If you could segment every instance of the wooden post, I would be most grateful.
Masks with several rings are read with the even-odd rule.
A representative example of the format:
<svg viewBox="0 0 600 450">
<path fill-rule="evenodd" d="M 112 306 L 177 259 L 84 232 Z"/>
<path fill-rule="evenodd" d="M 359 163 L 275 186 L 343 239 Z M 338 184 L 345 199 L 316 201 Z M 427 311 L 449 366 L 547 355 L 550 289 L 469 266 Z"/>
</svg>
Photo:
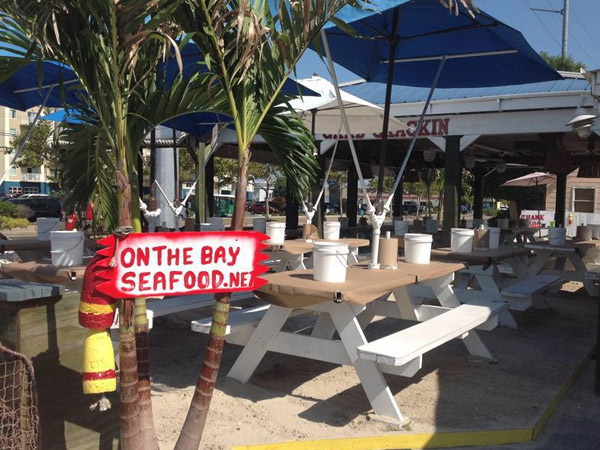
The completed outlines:
<svg viewBox="0 0 600 450">
<path fill-rule="evenodd" d="M 403 192 L 403 180 L 401 180 L 395 192 L 393 201 L 392 212 L 392 218 L 399 217 L 403 216 L 402 215 Z"/>
<path fill-rule="evenodd" d="M 460 152 L 460 136 L 450 136 L 446 138 L 445 161 L 444 198 L 443 206 L 444 208 L 443 215 L 443 244 L 445 247 L 450 246 L 451 228 L 458 227 L 460 210 L 458 192 L 457 186 L 460 181 L 460 177 L 462 168 L 462 162 Z"/>
<path fill-rule="evenodd" d="M 354 164 L 350 164 L 348 170 L 347 200 L 346 212 L 348 219 L 348 227 L 355 227 L 357 224 L 358 202 L 358 178 L 356 170 Z"/>
<path fill-rule="evenodd" d="M 206 194 L 206 198 L 208 217 L 214 217 L 214 154 L 207 162 L 205 168 L 205 178 Z"/>
<path fill-rule="evenodd" d="M 294 237 L 296 235 L 299 225 L 298 218 L 298 203 L 291 194 L 289 187 L 286 187 L 286 230 L 292 232 Z"/>
<path fill-rule="evenodd" d="M 318 231 L 319 236 L 322 238 L 324 237 L 323 230 L 323 224 L 326 213 L 325 208 L 325 192 L 324 192 L 320 202 L 318 205 L 314 205 L 317 207 L 316 220 L 316 224 Z M 318 182 L 317 191 L 317 197 L 320 190 L 323 186 L 326 170 L 326 159 L 324 155 L 322 155 L 317 157 L 319 165 L 319 171 L 317 175 Z M 318 198 L 315 196 L 314 201 Z"/>
<path fill-rule="evenodd" d="M 474 169 L 473 172 L 474 177 L 473 184 L 473 215 L 474 219 L 483 219 L 483 198 L 484 176 L 484 171 L 483 167 L 479 166 Z"/>
<path fill-rule="evenodd" d="M 556 197 L 555 214 L 555 218 L 556 226 L 561 227 L 565 227 L 566 200 L 567 188 L 567 173 L 560 173 L 556 175 Z"/>
<path fill-rule="evenodd" d="M 198 163 L 196 167 L 197 173 L 196 172 L 197 179 L 195 200 L 197 213 L 195 222 L 198 227 L 201 223 L 207 221 L 207 208 L 206 201 L 207 197 L 206 168 L 206 162 L 207 147 L 204 142 L 198 141 L 196 148 L 196 154 Z"/>
</svg>

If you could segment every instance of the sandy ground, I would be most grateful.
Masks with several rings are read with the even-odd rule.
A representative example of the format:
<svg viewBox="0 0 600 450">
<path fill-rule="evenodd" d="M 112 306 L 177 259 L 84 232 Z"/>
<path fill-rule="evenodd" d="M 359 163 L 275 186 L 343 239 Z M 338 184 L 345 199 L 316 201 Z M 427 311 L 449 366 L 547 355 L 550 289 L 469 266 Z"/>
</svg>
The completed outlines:
<svg viewBox="0 0 600 450">
<path fill-rule="evenodd" d="M 568 283 L 560 293 L 548 298 L 552 310 L 537 309 L 515 314 L 520 329 L 501 328 L 480 333 L 499 363 L 494 364 L 471 361 L 461 341 L 453 341 L 425 355 L 422 369 L 412 378 L 385 376 L 403 413 L 411 421 L 405 427 L 375 418 L 353 368 L 272 353 L 268 353 L 249 382 L 242 384 L 225 376 L 241 350 L 237 345 L 227 345 L 203 440 L 203 449 L 227 449 L 237 445 L 317 439 L 369 436 L 387 434 L 510 428 L 532 426 L 576 365 L 591 349 L 595 341 L 596 299 L 589 299 L 577 283 Z M 155 319 L 151 337 L 154 412 L 161 448 L 173 448 L 188 408 L 203 355 L 207 336 L 191 332 L 189 321 L 208 315 L 209 311 L 196 310 Z M 369 340 L 407 324 L 385 319 L 371 324 L 365 331 Z M 309 319 L 297 317 L 291 327 L 310 325 Z"/>
</svg>

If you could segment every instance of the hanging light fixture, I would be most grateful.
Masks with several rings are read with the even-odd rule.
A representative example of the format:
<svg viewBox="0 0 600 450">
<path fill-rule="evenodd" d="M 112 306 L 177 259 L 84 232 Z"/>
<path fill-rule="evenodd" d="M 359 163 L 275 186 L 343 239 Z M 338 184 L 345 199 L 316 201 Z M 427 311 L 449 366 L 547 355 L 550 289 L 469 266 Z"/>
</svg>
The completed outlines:
<svg viewBox="0 0 600 450">
<path fill-rule="evenodd" d="M 476 160 L 474 155 L 470 154 L 466 154 L 463 159 L 464 164 L 465 168 L 469 169 L 469 170 L 473 169 L 476 163 Z"/>
<path fill-rule="evenodd" d="M 404 182 L 408 183 L 419 182 L 420 178 L 419 173 L 414 169 L 410 169 L 404 176 Z"/>
<path fill-rule="evenodd" d="M 423 151 L 423 157 L 426 162 L 433 162 L 436 158 L 436 151 L 432 149 L 428 149 Z"/>
<path fill-rule="evenodd" d="M 592 129 L 595 120 L 598 116 L 595 114 L 591 114 L 584 108 L 580 106 L 576 109 L 574 117 L 565 125 L 570 127 L 577 133 L 580 138 L 585 139 L 589 137 L 592 133 Z"/>
</svg>

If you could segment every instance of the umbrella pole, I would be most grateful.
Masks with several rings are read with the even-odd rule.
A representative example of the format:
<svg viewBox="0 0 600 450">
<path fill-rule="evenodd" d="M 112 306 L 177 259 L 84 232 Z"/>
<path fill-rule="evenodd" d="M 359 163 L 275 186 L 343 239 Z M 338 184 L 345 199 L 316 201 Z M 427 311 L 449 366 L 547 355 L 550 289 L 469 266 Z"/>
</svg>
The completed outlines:
<svg viewBox="0 0 600 450">
<path fill-rule="evenodd" d="M 47 94 L 39 108 L 35 117 L 33 121 L 28 128 L 26 134 L 9 165 L 7 169 L 0 180 L 0 190 L 2 185 L 6 179 L 10 171 L 15 164 L 21 152 L 27 143 L 34 128 L 41 115 L 42 111 L 46 104 L 54 88 L 54 85 L 50 86 Z"/>
<path fill-rule="evenodd" d="M 388 137 L 392 90 L 395 64 L 394 63 L 398 40 L 397 34 L 399 23 L 399 11 L 393 17 L 391 40 L 390 44 L 389 61 L 386 85 L 383 119 L 382 139 L 381 137 L 379 162 L 378 181 L 376 203 L 376 208 L 377 214 L 383 214 L 383 198 L 382 200 L 383 191 Z"/>
<path fill-rule="evenodd" d="M 341 96 L 340 92 L 339 85 L 333 64 L 326 34 L 323 28 L 321 34 L 323 45 L 327 59 L 328 69 L 330 73 L 342 119 L 342 123 L 346 132 L 348 142 L 358 178 L 367 204 L 367 213 L 373 227 L 372 254 L 372 261 L 369 268 L 378 268 L 378 264 L 379 234 L 382 223 L 381 216 L 375 215 L 375 209 L 371 203 L 357 155 L 353 140 L 351 135 L 351 131 Z"/>
<path fill-rule="evenodd" d="M 441 60 L 427 99 L 410 143 L 408 149 L 393 185 L 390 195 L 386 204 L 388 209 L 392 202 L 394 193 L 397 189 L 415 145 L 423 125 L 425 117 L 433 96 L 438 84 L 446 61 L 446 57 L 443 57 Z"/>
</svg>

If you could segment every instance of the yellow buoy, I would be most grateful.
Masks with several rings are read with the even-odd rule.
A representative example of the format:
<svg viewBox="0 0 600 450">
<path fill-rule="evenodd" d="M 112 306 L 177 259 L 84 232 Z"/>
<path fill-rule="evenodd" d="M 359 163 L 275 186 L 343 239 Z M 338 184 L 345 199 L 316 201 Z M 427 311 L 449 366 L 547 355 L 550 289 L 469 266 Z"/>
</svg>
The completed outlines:
<svg viewBox="0 0 600 450">
<path fill-rule="evenodd" d="M 109 333 L 105 330 L 89 330 L 85 342 L 84 349 L 83 372 L 83 389 L 85 394 L 94 394 L 116 391 L 116 379 L 114 353 L 113 347 Z"/>
</svg>

